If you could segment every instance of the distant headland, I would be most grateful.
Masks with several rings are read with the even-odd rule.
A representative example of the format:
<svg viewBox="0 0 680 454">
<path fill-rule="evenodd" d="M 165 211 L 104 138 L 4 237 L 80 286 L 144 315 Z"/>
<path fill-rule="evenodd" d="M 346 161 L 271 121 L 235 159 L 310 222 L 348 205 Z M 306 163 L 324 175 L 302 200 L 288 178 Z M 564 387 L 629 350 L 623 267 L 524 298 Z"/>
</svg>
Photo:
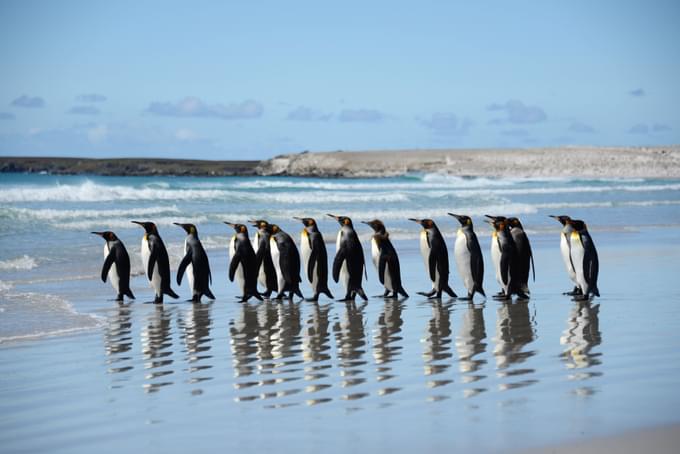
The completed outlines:
<svg viewBox="0 0 680 454">
<path fill-rule="evenodd" d="M 649 147 L 573 147 L 518 149 L 474 149 L 307 152 L 282 155 L 266 160 L 234 160 L 226 161 L 144 158 L 99 159 L 36 157 L 0 157 L 0 173 L 14 172 L 60 174 L 88 174 L 118 176 L 243 176 L 272 175 L 318 177 L 384 177 L 405 175 L 410 173 L 437 172 L 461 176 L 512 177 L 655 178 L 680 178 L 680 145 Z"/>
</svg>

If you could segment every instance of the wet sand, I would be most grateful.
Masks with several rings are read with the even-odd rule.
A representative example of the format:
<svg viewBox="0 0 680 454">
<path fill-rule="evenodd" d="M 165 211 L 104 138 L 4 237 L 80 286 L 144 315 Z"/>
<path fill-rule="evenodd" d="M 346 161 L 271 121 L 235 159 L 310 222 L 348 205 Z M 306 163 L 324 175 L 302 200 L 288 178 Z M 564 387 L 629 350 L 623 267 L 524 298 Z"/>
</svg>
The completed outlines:
<svg viewBox="0 0 680 454">
<path fill-rule="evenodd" d="M 583 306 L 560 294 L 570 286 L 562 265 L 556 235 L 533 236 L 538 271 L 530 302 L 506 304 L 477 298 L 474 305 L 455 300 L 429 301 L 415 294 L 429 287 L 416 240 L 394 242 L 403 264 L 405 286 L 412 298 L 396 302 L 374 298 L 354 306 L 332 301 L 236 304 L 234 284 L 225 284 L 226 251 L 212 257 L 217 301 L 200 305 L 170 300 L 163 307 L 145 303 L 152 295 L 141 276 L 132 280 L 138 300 L 126 306 L 110 301 L 111 287 L 96 279 L 46 285 L 44 291 L 69 296 L 76 309 L 101 316 L 102 328 L 82 334 L 0 346 L 0 445 L 8 452 L 114 452 L 144 450 L 163 452 L 223 449 L 253 453 L 274 449 L 280 452 L 445 452 L 473 449 L 477 452 L 521 452 L 556 445 L 571 450 L 571 443 L 612 435 L 626 445 L 630 431 L 679 423 L 677 386 L 680 307 L 676 268 L 680 260 L 680 238 L 675 230 L 650 227 L 637 231 L 610 232 L 596 237 L 602 265 L 600 287 L 603 297 Z M 365 289 L 370 296 L 383 293 L 371 267 Z M 489 266 L 484 280 L 488 295 L 498 290 Z M 649 432 L 646 439 L 665 444 L 667 432 Z M 458 275 L 450 279 L 456 291 L 463 293 Z M 490 244 L 486 235 L 479 237 L 485 252 Z"/>
</svg>

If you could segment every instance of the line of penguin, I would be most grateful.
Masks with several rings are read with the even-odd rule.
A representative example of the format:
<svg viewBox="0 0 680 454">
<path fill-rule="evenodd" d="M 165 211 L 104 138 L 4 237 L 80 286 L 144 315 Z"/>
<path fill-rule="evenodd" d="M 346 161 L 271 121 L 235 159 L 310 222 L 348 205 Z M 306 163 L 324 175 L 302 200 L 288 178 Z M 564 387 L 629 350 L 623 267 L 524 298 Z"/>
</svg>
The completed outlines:
<svg viewBox="0 0 680 454">
<path fill-rule="evenodd" d="M 251 242 L 246 225 L 224 222 L 236 231 L 229 244 L 229 281 L 236 280 L 241 292 L 240 301 L 269 298 L 276 292 L 275 299 L 292 299 L 294 295 L 304 298 L 300 288 L 302 270 L 314 294 L 308 301 L 317 301 L 320 295 L 335 298 L 328 287 L 328 255 L 323 237 L 314 218 L 295 218 L 304 224 L 300 239 L 301 254 L 292 238 L 278 226 L 263 220 L 248 221 L 257 229 Z M 507 301 L 514 295 L 521 299 L 528 299 L 530 270 L 535 281 L 535 270 L 530 242 L 518 217 L 486 216 L 486 222 L 492 226 L 491 259 L 500 290 L 493 298 Z M 596 248 L 584 222 L 564 215 L 551 217 L 562 223 L 560 249 L 567 272 L 574 285 L 573 289 L 563 294 L 585 301 L 600 294 L 597 285 L 599 263 Z M 346 295 L 338 301 L 354 301 L 357 295 L 364 300 L 368 299 L 362 287 L 362 278 L 367 277 L 363 249 L 350 217 L 327 214 L 340 224 L 336 242 L 336 254 L 332 264 L 332 278 L 336 283 L 341 281 Z M 484 266 L 482 253 L 470 216 L 448 213 L 461 223 L 456 235 L 454 254 L 457 268 L 468 294 L 460 300 L 471 300 L 476 292 L 486 298 L 483 286 Z M 420 249 L 432 286 L 430 291 L 418 293 L 429 298 L 441 298 L 443 293 L 458 298 L 449 285 L 449 261 L 446 243 L 433 219 L 410 219 L 423 227 L 420 236 Z M 145 229 L 141 244 L 141 256 L 145 273 L 155 293 L 154 303 L 162 303 L 164 295 L 180 298 L 172 289 L 168 254 L 154 222 L 131 221 Z M 215 300 L 210 288 L 212 278 L 208 257 L 199 239 L 196 225 L 175 223 L 186 231 L 184 254 L 177 271 L 176 281 L 180 286 L 185 273 L 192 292 L 191 302 L 200 302 L 202 296 Z M 362 221 L 375 231 L 371 239 L 371 257 L 384 290 L 383 298 L 409 297 L 402 284 L 399 259 L 383 221 Z M 130 287 L 130 259 L 124 245 L 112 231 L 91 232 L 104 238 L 104 262 L 101 274 L 102 281 L 109 280 L 117 293 L 117 300 L 122 301 L 124 296 L 135 299 Z"/>
</svg>

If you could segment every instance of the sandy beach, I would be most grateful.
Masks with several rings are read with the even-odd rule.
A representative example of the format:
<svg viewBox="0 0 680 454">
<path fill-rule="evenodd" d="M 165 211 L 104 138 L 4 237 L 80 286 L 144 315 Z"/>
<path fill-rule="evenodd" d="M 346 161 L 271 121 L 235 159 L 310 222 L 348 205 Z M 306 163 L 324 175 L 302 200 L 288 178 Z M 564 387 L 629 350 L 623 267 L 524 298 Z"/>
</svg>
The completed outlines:
<svg viewBox="0 0 680 454">
<path fill-rule="evenodd" d="M 261 163 L 257 169 L 258 174 L 267 175 L 366 177 L 405 175 L 410 172 L 438 172 L 461 176 L 506 177 L 584 177 L 655 178 L 680 178 L 680 146 L 646 148 L 624 147 L 599 148 L 595 147 L 577 147 L 522 149 L 458 150 L 418 150 L 309 153 L 285 155 Z"/>
<path fill-rule="evenodd" d="M 306 152 L 282 155 L 264 161 L 224 161 L 141 158 L 133 159 L 38 158 L 22 157 L 0 157 L 0 173 L 21 172 L 59 174 L 78 174 L 144 176 L 159 175 L 193 176 L 268 176 L 272 175 L 318 177 L 346 177 L 350 178 L 399 176 L 411 173 L 425 173 L 434 172 L 458 176 L 530 178 L 550 177 L 607 178 L 680 178 L 680 146 L 658 147 L 576 147 L 521 149 L 460 149 Z"/>
</svg>

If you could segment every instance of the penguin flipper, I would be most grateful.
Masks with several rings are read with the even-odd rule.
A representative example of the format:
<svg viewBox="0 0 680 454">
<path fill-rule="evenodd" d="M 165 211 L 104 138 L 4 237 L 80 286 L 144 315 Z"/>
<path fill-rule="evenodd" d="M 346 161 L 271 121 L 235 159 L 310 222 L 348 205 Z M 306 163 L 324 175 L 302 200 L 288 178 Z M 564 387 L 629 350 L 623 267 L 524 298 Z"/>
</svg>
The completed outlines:
<svg viewBox="0 0 680 454">
<path fill-rule="evenodd" d="M 346 252 L 344 248 L 338 250 L 333 263 L 333 278 L 336 283 L 339 281 L 340 272 L 342 265 L 345 260 L 346 256 Z"/>
<path fill-rule="evenodd" d="M 237 251 L 235 255 L 232 257 L 229 268 L 229 279 L 232 283 L 233 282 L 238 265 L 241 263 L 242 259 L 241 255 Z"/>
<path fill-rule="evenodd" d="M 155 266 L 158 259 L 158 251 L 153 248 L 152 248 L 150 252 L 150 255 L 147 270 L 147 276 L 149 280 L 152 280 L 154 267 Z"/>
<path fill-rule="evenodd" d="M 500 264 L 501 278 L 503 282 L 506 287 L 508 285 L 510 276 L 509 272 L 510 266 L 510 258 L 508 254 L 502 254 L 501 257 Z"/>
<path fill-rule="evenodd" d="M 107 276 L 111 267 L 115 260 L 115 256 L 112 250 L 107 256 L 104 262 L 103 267 L 101 273 L 101 280 L 106 283 Z"/>
<path fill-rule="evenodd" d="M 307 272 L 308 280 L 313 283 L 313 275 L 317 260 L 319 259 L 319 250 L 316 248 L 312 248 L 307 267 Z"/>
<path fill-rule="evenodd" d="M 191 262 L 192 256 L 191 251 L 189 251 L 183 258 L 179 265 L 177 273 L 177 278 L 176 278 L 178 286 L 179 285 L 181 285 L 181 281 L 187 267 Z"/>
<path fill-rule="evenodd" d="M 432 253 L 432 251 L 431 250 L 428 261 L 429 269 L 430 279 L 433 283 L 436 279 L 437 261 L 436 255 Z"/>
<path fill-rule="evenodd" d="M 386 268 L 387 262 L 387 256 L 384 254 L 382 254 L 379 259 L 378 268 L 378 276 L 381 284 L 384 285 L 384 276 Z"/>
</svg>

